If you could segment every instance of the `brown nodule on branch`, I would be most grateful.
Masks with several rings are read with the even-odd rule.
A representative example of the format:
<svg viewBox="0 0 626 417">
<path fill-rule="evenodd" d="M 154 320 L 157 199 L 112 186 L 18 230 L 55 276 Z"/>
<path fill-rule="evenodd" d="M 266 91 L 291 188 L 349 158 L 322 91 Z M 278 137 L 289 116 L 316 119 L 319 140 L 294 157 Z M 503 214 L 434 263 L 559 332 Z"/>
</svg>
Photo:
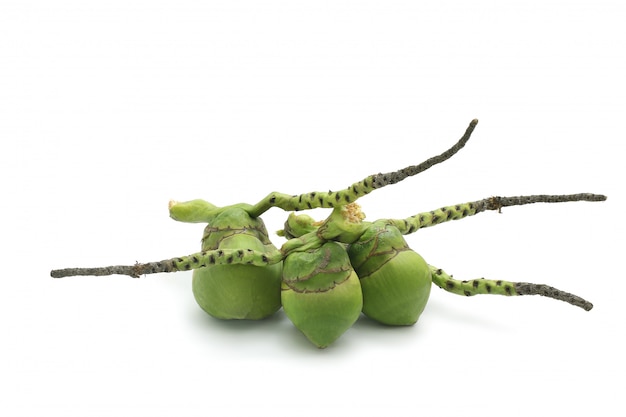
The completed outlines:
<svg viewBox="0 0 626 417">
<path fill-rule="evenodd" d="M 593 307 L 592 303 L 576 295 L 562 291 L 548 285 L 520 282 L 515 284 L 515 289 L 518 295 L 539 295 L 563 301 L 583 309 L 586 311 L 590 311 Z"/>
<path fill-rule="evenodd" d="M 417 165 L 407 167 L 400 170 L 388 173 L 381 173 L 372 175 L 372 188 L 376 189 L 399 182 L 410 176 L 416 175 L 426 170 L 435 165 L 443 162 L 450 158 L 465 146 L 478 122 L 478 119 L 473 119 L 470 123 L 461 139 L 452 147 L 441 154 L 430 158 L 427 160 Z"/>
</svg>

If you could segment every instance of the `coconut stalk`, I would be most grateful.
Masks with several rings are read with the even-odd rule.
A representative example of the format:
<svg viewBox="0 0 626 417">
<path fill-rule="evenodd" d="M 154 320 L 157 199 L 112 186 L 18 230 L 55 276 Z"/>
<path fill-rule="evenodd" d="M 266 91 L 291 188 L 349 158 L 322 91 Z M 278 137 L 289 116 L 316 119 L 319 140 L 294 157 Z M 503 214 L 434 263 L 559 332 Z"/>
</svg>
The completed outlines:
<svg viewBox="0 0 626 417">
<path fill-rule="evenodd" d="M 286 211 L 297 211 L 318 208 L 333 208 L 355 202 L 361 197 L 366 195 L 375 190 L 386 186 L 395 184 L 405 179 L 416 175 L 428 169 L 449 159 L 464 147 L 469 140 L 478 122 L 479 121 L 473 118 L 462 137 L 450 148 L 438 155 L 432 157 L 417 165 L 412 165 L 393 172 L 373 174 L 360 181 L 354 183 L 345 189 L 337 191 L 317 191 L 296 195 L 292 195 L 276 192 L 270 193 L 248 211 L 252 217 L 258 217 L 272 207 L 278 207 Z"/>
<path fill-rule="evenodd" d="M 592 303 L 578 296 L 555 288 L 544 284 L 538 284 L 523 282 L 513 282 L 502 280 L 490 280 L 483 278 L 461 281 L 455 279 L 450 275 L 441 269 L 431 265 L 429 265 L 432 276 L 433 283 L 445 290 L 458 295 L 471 296 L 482 294 L 511 296 L 534 295 L 538 295 L 566 302 L 574 306 L 580 307 L 586 311 L 590 311 L 593 307 Z"/>
</svg>

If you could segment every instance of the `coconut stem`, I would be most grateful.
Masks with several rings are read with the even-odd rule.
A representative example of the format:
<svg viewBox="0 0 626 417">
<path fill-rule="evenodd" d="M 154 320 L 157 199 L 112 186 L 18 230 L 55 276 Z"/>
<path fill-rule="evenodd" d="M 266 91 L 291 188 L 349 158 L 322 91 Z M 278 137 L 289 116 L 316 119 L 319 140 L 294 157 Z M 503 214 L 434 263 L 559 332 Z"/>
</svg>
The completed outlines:
<svg viewBox="0 0 626 417">
<path fill-rule="evenodd" d="M 488 280 L 483 278 L 464 281 L 453 279 L 451 275 L 436 267 L 429 265 L 431 271 L 433 283 L 447 291 L 459 295 L 471 296 L 481 294 L 492 294 L 510 296 L 533 295 L 539 295 L 563 301 L 588 311 L 594 307 L 592 303 L 576 295 L 542 284 L 538 284 L 519 282 L 512 282 L 501 280 Z"/>
<path fill-rule="evenodd" d="M 499 213 L 503 207 L 515 206 L 536 203 L 556 203 L 582 201 L 598 202 L 606 200 L 607 196 L 587 193 L 578 193 L 580 194 L 560 195 L 537 195 L 502 197 L 491 197 L 472 202 L 443 207 L 429 212 L 420 213 L 405 219 L 389 219 L 387 221 L 395 226 L 404 234 L 409 234 L 414 232 L 421 228 L 428 227 L 443 223 L 447 221 L 461 219 L 467 217 L 489 210 L 498 210 Z"/>
<path fill-rule="evenodd" d="M 435 165 L 443 162 L 450 158 L 465 146 L 478 122 L 475 118 L 470 123 L 462 137 L 450 148 L 441 154 L 430 158 L 420 164 L 404 168 L 394 172 L 373 174 L 363 180 L 355 183 L 349 187 L 340 191 L 314 192 L 297 195 L 291 195 L 275 192 L 270 193 L 258 203 L 249 209 L 249 214 L 254 217 L 258 217 L 272 207 L 278 207 L 286 211 L 296 211 L 317 208 L 331 208 L 351 203 L 374 190 L 385 186 L 394 184 L 403 180 L 408 177 L 416 175 Z"/>
<path fill-rule="evenodd" d="M 125 275 L 137 278 L 143 275 L 167 272 L 185 271 L 205 267 L 211 265 L 238 264 L 245 264 L 259 266 L 264 266 L 278 263 L 283 259 L 283 255 L 278 251 L 264 252 L 247 249 L 221 249 L 199 252 L 191 255 L 154 262 L 144 263 L 138 263 L 134 265 L 87 268 L 69 268 L 50 271 L 53 279 L 73 276 L 92 276 Z"/>
</svg>

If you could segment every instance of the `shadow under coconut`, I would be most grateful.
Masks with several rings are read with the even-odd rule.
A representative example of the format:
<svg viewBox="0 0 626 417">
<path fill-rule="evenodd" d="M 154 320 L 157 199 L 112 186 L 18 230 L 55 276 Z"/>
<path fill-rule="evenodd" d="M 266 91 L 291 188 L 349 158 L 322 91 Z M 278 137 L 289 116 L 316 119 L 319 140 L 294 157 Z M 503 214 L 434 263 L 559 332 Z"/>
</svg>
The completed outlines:
<svg viewBox="0 0 626 417">
<path fill-rule="evenodd" d="M 332 352 L 351 352 L 360 345 L 369 345 L 373 342 L 383 344 L 403 344 L 422 337 L 425 333 L 430 331 L 441 322 L 453 322 L 464 327 L 490 329 L 498 332 L 504 330 L 501 320 L 468 310 L 459 310 L 433 298 L 429 303 L 415 325 L 401 326 L 393 326 L 380 323 L 361 314 L 354 325 L 329 346 L 322 349 L 318 348 L 307 339 L 305 335 L 292 324 L 282 309 L 267 318 L 259 320 L 226 320 L 214 318 L 195 305 L 189 309 L 190 322 L 197 332 L 210 339 L 212 343 L 218 343 L 231 346 L 235 349 L 256 349 L 264 347 L 271 349 L 278 347 L 280 351 L 297 352 L 315 356 Z"/>
<path fill-rule="evenodd" d="M 281 309 L 270 317 L 259 320 L 227 320 L 214 318 L 206 313 L 197 305 L 189 312 L 191 322 L 196 331 L 204 337 L 209 337 L 212 343 L 218 343 L 231 346 L 235 350 L 250 350 L 257 354 L 265 348 L 275 352 L 277 347 L 284 352 L 309 355 L 316 357 L 330 351 L 339 352 L 350 352 L 350 345 L 357 343 L 356 339 L 350 337 L 351 329 L 328 347 L 321 349 L 312 344 L 301 331 L 296 328 Z"/>
<path fill-rule="evenodd" d="M 359 340 L 359 343 L 369 343 L 373 340 L 392 340 L 401 344 L 401 339 L 413 339 L 419 336 L 423 332 L 422 325 L 422 318 L 416 323 L 412 325 L 407 325 L 401 326 L 382 324 L 362 314 L 352 328 L 355 334 L 355 338 Z M 363 341 L 365 338 L 367 342 Z"/>
</svg>

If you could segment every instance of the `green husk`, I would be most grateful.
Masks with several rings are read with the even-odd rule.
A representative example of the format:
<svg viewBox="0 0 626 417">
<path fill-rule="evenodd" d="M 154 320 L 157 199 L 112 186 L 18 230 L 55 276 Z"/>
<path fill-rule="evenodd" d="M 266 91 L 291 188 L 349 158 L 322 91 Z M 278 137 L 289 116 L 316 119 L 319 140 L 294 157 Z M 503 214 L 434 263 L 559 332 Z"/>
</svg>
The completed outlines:
<svg viewBox="0 0 626 417">
<path fill-rule="evenodd" d="M 269 266 L 241 265 L 211 265 L 194 270 L 192 284 L 194 297 L 202 309 L 212 316 L 221 319 L 260 319 L 270 316 L 280 309 L 281 303 L 280 298 L 281 262 Z M 244 209 L 230 208 L 217 214 L 206 228 L 202 244 L 202 251 L 208 251 L 218 249 L 248 249 L 267 254 L 278 251 L 269 240 L 265 226 L 260 218 L 251 218 Z"/>
<path fill-rule="evenodd" d="M 431 274 L 427 264 L 421 256 L 409 248 L 400 231 L 393 226 L 382 222 L 374 222 L 362 236 L 359 240 L 348 247 L 348 254 L 357 274 L 360 278 L 364 300 L 363 313 L 370 318 L 384 324 L 391 325 L 414 325 L 423 311 L 429 298 L 431 286 Z"/>
<path fill-rule="evenodd" d="M 363 313 L 372 319 L 387 325 L 410 325 L 415 324 L 424 309 L 429 297 L 431 286 L 431 274 L 427 264 L 421 256 L 409 248 L 401 233 L 391 220 L 379 220 L 372 223 L 363 221 L 365 216 L 357 204 L 352 204 L 334 208 L 332 213 L 324 222 L 315 222 L 310 216 L 291 214 L 285 224 L 285 234 L 291 236 L 294 243 L 299 239 L 305 240 L 316 233 L 319 239 L 336 239 L 347 244 L 347 251 L 351 264 L 360 280 L 363 294 Z"/>
<path fill-rule="evenodd" d="M 284 264 L 281 297 L 284 310 L 287 316 L 300 331 L 317 347 L 324 348 L 331 344 L 353 325 L 360 315 L 363 303 L 361 288 L 358 277 L 351 266 L 344 247 L 336 242 L 327 242 L 318 248 L 303 252 L 295 252 L 286 257 Z"/>
</svg>

